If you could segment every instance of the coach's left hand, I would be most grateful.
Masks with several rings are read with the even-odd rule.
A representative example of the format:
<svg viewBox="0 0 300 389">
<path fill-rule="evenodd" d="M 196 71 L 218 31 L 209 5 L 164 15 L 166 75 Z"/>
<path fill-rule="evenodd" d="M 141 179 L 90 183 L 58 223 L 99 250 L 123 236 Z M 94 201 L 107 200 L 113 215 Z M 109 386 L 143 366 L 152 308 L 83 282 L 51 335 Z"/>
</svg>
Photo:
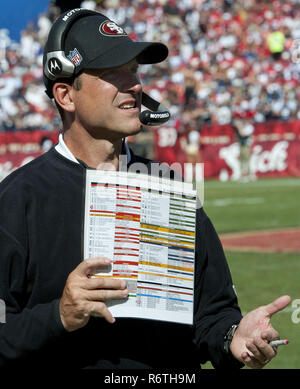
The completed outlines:
<svg viewBox="0 0 300 389">
<path fill-rule="evenodd" d="M 266 306 L 262 306 L 246 314 L 241 321 L 233 337 L 230 347 L 232 355 L 247 366 L 254 369 L 262 369 L 277 353 L 276 349 L 270 346 L 268 342 L 279 339 L 279 334 L 272 326 L 270 323 L 271 316 L 283 309 L 290 303 L 291 299 L 289 296 L 281 296 Z"/>
</svg>

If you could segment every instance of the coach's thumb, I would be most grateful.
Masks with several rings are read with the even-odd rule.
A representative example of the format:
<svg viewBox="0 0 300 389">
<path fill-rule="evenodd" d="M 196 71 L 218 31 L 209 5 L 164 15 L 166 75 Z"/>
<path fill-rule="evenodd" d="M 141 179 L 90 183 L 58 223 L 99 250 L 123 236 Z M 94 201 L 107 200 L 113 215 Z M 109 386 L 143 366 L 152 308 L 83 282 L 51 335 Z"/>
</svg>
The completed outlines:
<svg viewBox="0 0 300 389">
<path fill-rule="evenodd" d="M 264 307 L 267 312 L 267 316 L 271 317 L 273 315 L 279 311 L 283 309 L 289 304 L 291 300 L 290 296 L 286 295 L 285 295 L 276 299 L 272 302 Z"/>
</svg>

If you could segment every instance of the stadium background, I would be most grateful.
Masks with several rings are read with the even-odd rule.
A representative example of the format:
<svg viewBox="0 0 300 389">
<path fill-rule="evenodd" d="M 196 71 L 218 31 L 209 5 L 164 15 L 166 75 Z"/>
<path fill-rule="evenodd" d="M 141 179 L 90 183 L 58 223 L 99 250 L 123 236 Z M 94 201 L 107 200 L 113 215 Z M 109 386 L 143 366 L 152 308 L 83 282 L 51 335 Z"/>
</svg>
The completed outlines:
<svg viewBox="0 0 300 389">
<path fill-rule="evenodd" d="M 279 350 L 279 355 L 267 368 L 300 368 L 299 345 L 299 326 L 296 308 L 300 294 L 298 278 L 299 271 L 300 213 L 299 207 L 300 189 L 300 92 L 299 78 L 300 62 L 300 5 L 298 0 L 280 1 L 181 0 L 177 1 L 154 0 L 142 1 L 115 0 L 99 1 L 32 1 L 24 7 L 20 0 L 6 0 L 1 3 L 0 30 L 0 181 L 12 171 L 44 152 L 57 140 L 60 124 L 54 105 L 44 94 L 41 63 L 42 48 L 51 24 L 62 11 L 79 6 L 97 9 L 119 23 L 127 26 L 126 30 L 134 40 L 160 40 L 167 44 L 170 50 L 169 60 L 165 63 L 142 67 L 141 74 L 145 90 L 170 108 L 172 120 L 160 128 L 145 128 L 137 137 L 129 139 L 132 148 L 145 156 L 169 163 L 204 162 L 205 184 L 204 205 L 223 241 L 243 313 L 268 302 L 282 294 L 290 294 L 293 303 L 271 320 L 283 337 L 290 340 L 290 345 Z M 251 174 L 247 180 L 242 180 L 239 156 L 240 145 L 235 128 L 236 121 L 253 132 L 251 136 Z M 281 32 L 282 44 L 275 52 L 270 42 L 270 34 Z"/>
</svg>

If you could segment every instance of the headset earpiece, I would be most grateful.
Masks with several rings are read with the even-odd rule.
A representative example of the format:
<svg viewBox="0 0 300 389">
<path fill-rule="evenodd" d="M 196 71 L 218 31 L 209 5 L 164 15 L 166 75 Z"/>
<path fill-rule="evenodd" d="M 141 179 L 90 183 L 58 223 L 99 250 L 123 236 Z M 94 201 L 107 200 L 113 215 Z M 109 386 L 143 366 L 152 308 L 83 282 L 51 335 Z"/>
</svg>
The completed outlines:
<svg viewBox="0 0 300 389">
<path fill-rule="evenodd" d="M 73 76 L 75 68 L 74 64 L 65 56 L 64 47 L 65 37 L 69 30 L 76 20 L 89 15 L 96 15 L 98 14 L 94 11 L 81 8 L 78 8 L 68 11 L 59 16 L 54 23 L 50 32 L 46 46 L 47 53 L 44 64 L 44 74 L 49 80 L 53 81 L 59 78 L 65 77 L 69 78 Z"/>
</svg>

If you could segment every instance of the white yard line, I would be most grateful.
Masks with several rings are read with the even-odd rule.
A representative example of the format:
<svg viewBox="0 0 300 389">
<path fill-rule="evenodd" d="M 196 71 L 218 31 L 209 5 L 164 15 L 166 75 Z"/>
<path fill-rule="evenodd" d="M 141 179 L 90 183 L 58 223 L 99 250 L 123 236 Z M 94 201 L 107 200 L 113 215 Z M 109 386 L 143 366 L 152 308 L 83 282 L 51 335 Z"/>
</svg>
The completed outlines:
<svg viewBox="0 0 300 389">
<path fill-rule="evenodd" d="M 221 207 L 228 206 L 234 204 L 234 205 L 241 204 L 252 205 L 261 204 L 265 202 L 265 198 L 259 197 L 252 197 L 240 198 L 236 197 L 234 198 L 223 198 L 211 200 L 204 200 L 204 205 L 207 206 L 212 206 Z"/>
</svg>

